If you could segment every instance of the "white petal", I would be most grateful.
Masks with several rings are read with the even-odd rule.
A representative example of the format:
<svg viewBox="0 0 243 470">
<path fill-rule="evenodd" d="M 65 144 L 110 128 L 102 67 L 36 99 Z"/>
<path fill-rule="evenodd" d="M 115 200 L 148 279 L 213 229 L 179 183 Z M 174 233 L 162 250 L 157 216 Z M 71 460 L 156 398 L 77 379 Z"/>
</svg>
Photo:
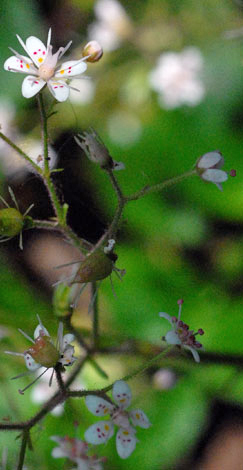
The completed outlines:
<svg viewBox="0 0 243 470">
<path fill-rule="evenodd" d="M 33 69 L 33 65 L 31 60 L 27 57 L 23 56 L 23 60 L 15 56 L 11 56 L 5 61 L 4 65 L 4 69 L 8 71 L 14 72 L 27 73 L 29 74 L 30 72 L 34 74 L 36 74 L 34 70 Z"/>
<path fill-rule="evenodd" d="M 67 452 L 65 452 L 65 450 L 60 447 L 55 447 L 52 451 L 51 453 L 52 457 L 56 458 L 67 457 L 68 457 Z"/>
<path fill-rule="evenodd" d="M 116 436 L 116 446 L 118 454 L 122 459 L 125 459 L 129 457 L 134 450 L 135 449 L 137 440 L 134 433 L 129 430 L 127 430 L 120 428 Z"/>
<path fill-rule="evenodd" d="M 125 164 L 122 162 L 118 162 L 114 160 L 113 161 L 113 170 L 117 171 L 125 169 Z"/>
<path fill-rule="evenodd" d="M 45 336 L 50 336 L 49 333 L 45 327 L 41 324 L 39 324 L 36 328 L 34 332 L 34 339 L 38 338 L 40 335 L 42 330 L 44 332 Z"/>
<path fill-rule="evenodd" d="M 26 41 L 26 48 L 30 57 L 37 66 L 38 67 L 43 63 L 45 59 L 47 54 L 47 50 L 45 46 L 42 42 L 42 41 L 37 38 L 33 36 L 30 36 Z"/>
<path fill-rule="evenodd" d="M 75 61 L 68 61 L 63 63 L 55 73 L 55 77 L 62 77 L 67 78 L 73 76 L 79 75 L 86 71 L 87 67 L 86 63 L 82 60 L 77 60 Z"/>
<path fill-rule="evenodd" d="M 172 316 L 164 312 L 160 312 L 159 315 L 161 317 L 166 319 L 167 320 L 172 324 L 173 324 L 172 317 Z"/>
<path fill-rule="evenodd" d="M 26 364 L 26 366 L 29 370 L 33 371 L 37 370 L 40 366 L 32 357 L 29 353 L 25 353 L 24 355 L 24 359 Z"/>
<path fill-rule="evenodd" d="M 213 152 L 209 152 L 203 155 L 199 160 L 197 164 L 198 168 L 203 168 L 207 169 L 212 167 L 220 162 L 222 158 L 222 154 L 221 156 L 220 152 L 214 151 Z"/>
<path fill-rule="evenodd" d="M 67 334 L 63 336 L 63 348 L 65 349 L 66 346 L 70 344 L 70 343 L 74 341 L 75 338 L 73 334 Z"/>
<path fill-rule="evenodd" d="M 175 330 L 171 330 L 165 335 L 165 339 L 168 344 L 177 345 L 181 345 L 181 341 L 178 335 Z"/>
<path fill-rule="evenodd" d="M 192 354 L 195 361 L 195 362 L 199 363 L 200 361 L 200 357 L 196 349 L 190 346 L 184 346 L 184 349 L 186 349 L 190 350 Z"/>
<path fill-rule="evenodd" d="M 44 80 L 37 78 L 34 77 L 30 75 L 26 77 L 25 78 L 22 84 L 22 95 L 26 98 L 30 98 L 37 94 L 44 86 L 46 83 Z"/>
<path fill-rule="evenodd" d="M 97 468 L 98 470 L 98 468 L 91 464 L 91 467 L 90 465 L 89 458 L 88 460 L 81 458 L 76 458 L 76 462 L 78 466 L 73 469 L 74 470 L 95 470 Z"/>
<path fill-rule="evenodd" d="M 126 382 L 122 380 L 119 380 L 114 383 L 112 393 L 113 397 L 115 401 L 119 406 L 119 407 L 123 409 L 127 408 L 130 404 L 131 403 L 132 395 L 131 390 L 129 386 Z"/>
<path fill-rule="evenodd" d="M 85 440 L 89 443 L 96 445 L 105 443 L 106 442 L 113 436 L 114 432 L 114 427 L 112 422 L 110 421 L 101 421 L 99 422 L 94 424 L 89 427 L 85 432 Z"/>
<path fill-rule="evenodd" d="M 149 428 L 151 425 L 146 415 L 142 410 L 138 409 L 134 409 L 129 412 L 129 416 L 131 419 L 134 426 L 138 426 L 145 429 Z"/>
<path fill-rule="evenodd" d="M 225 171 L 217 169 L 207 169 L 207 170 L 203 172 L 201 176 L 204 180 L 215 183 L 220 183 L 224 182 L 228 179 L 228 175 Z"/>
<path fill-rule="evenodd" d="M 85 401 L 86 405 L 90 412 L 96 416 L 105 416 L 110 413 L 114 410 L 114 406 L 106 400 L 96 395 L 90 395 L 86 396 Z"/>
<path fill-rule="evenodd" d="M 69 346 L 68 345 L 64 351 L 63 350 L 62 357 L 57 361 L 60 363 L 64 366 L 69 366 L 73 364 L 77 358 L 73 356 L 74 352 L 74 347 L 70 345 Z"/>
<path fill-rule="evenodd" d="M 65 82 L 58 80 L 60 81 L 57 81 L 49 80 L 47 84 L 50 91 L 56 100 L 60 102 L 66 101 L 69 95 L 69 90 L 70 92 L 68 85 L 67 86 Z"/>
</svg>

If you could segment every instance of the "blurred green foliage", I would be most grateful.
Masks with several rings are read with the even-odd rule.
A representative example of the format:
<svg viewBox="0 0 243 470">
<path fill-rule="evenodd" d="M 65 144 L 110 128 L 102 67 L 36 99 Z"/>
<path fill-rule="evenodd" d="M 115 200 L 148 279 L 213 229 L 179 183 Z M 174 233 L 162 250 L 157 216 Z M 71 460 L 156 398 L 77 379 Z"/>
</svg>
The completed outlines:
<svg viewBox="0 0 243 470">
<path fill-rule="evenodd" d="M 79 132 L 91 126 L 98 131 L 114 158 L 125 163 L 126 170 L 117 174 L 121 186 L 128 195 L 145 185 L 165 180 L 192 168 L 199 156 L 214 149 L 220 149 L 226 160 L 226 169 L 237 168 L 237 177 L 225 183 L 223 194 L 212 184 L 206 184 L 195 176 L 159 194 L 152 194 L 127 206 L 117 243 L 118 266 L 127 270 L 122 282 L 114 278 L 115 296 L 107 279 L 99 289 L 100 325 L 103 338 L 118 345 L 129 338 L 159 346 L 168 326 L 157 314 L 161 311 L 177 314 L 177 298 L 184 297 L 183 320 L 195 329 L 202 327 L 205 332 L 203 343 L 206 352 L 243 355 L 243 320 L 242 311 L 243 289 L 243 196 L 241 175 L 243 168 L 242 150 L 243 138 L 243 69 L 242 36 L 227 40 L 224 32 L 242 27 L 243 11 L 240 2 L 207 0 L 203 2 L 188 0 L 172 1 L 145 0 L 122 3 L 133 23 L 134 35 L 123 42 L 118 49 L 106 54 L 99 64 L 89 67 L 88 74 L 96 83 L 94 102 L 86 104 L 60 103 L 49 125 L 53 143 L 64 131 Z M 189 455 L 207 425 L 211 401 L 218 397 L 243 404 L 243 378 L 230 364 L 204 363 L 203 355 L 200 366 L 182 358 L 165 361 L 166 365 L 180 371 L 179 379 L 173 390 L 163 391 L 154 389 L 150 377 L 145 376 L 132 380 L 130 384 L 134 393 L 136 406 L 143 408 L 154 425 L 149 429 L 138 431 L 139 442 L 135 452 L 128 460 L 122 461 L 116 456 L 114 439 L 97 451 L 109 457 L 105 468 L 132 470 L 135 465 L 143 469 L 174 469 L 181 456 Z M 20 51 L 15 38 L 17 32 L 23 39 L 33 34 L 45 40 L 49 25 L 58 33 L 58 38 L 63 46 L 72 36 L 76 57 L 79 52 L 79 42 L 85 44 L 87 28 L 94 18 L 93 0 L 61 2 L 57 12 L 44 20 L 37 1 L 14 2 L 5 0 L 1 5 L 2 22 L 0 49 L 2 59 L 8 58 L 8 45 Z M 17 332 L 18 326 L 31 335 L 35 327 L 37 312 L 52 334 L 57 330 L 57 323 L 52 313 L 50 299 L 23 277 L 23 272 L 2 255 L 0 267 L 0 323 L 8 329 L 8 335 L 1 340 L 1 349 L 24 351 L 27 342 Z M 166 110 L 159 106 L 156 93 L 149 88 L 148 73 L 153 68 L 160 53 L 168 50 L 179 51 L 190 45 L 199 47 L 204 57 L 203 79 L 206 87 L 206 96 L 198 106 Z M 74 400 L 65 404 L 65 413 L 60 417 L 50 416 L 33 429 L 34 452 L 28 452 L 26 464 L 29 469 L 60 469 L 60 461 L 52 459 L 50 436 L 58 433 L 73 435 L 73 418 L 80 420 L 80 438 L 92 419 L 82 400 Z M 30 390 L 23 397 L 18 394 L 18 384 L 9 378 L 25 370 L 22 359 L 5 356 L 2 352 L 0 419 L 23 420 L 29 418 L 39 408 L 30 401 Z M 15 121 L 20 133 L 35 136 L 40 135 L 39 116 L 33 100 L 26 101 L 21 95 L 21 75 L 0 73 L 0 99 L 8 97 L 17 107 Z M 107 221 L 111 220 L 115 205 L 115 197 L 106 175 L 85 159 L 79 172 L 84 177 L 99 211 Z M 99 362 L 114 380 L 135 368 L 136 358 L 121 354 L 117 357 L 99 356 Z M 15 442 L 16 433 L 0 433 L 0 445 L 8 447 L 10 464 L 16 461 L 19 444 Z M 82 375 L 86 387 L 96 387 L 108 385 L 90 366 L 86 366 Z M 60 23 L 67 10 L 75 21 L 60 31 Z M 117 141 L 110 133 L 110 122 L 116 122 Z M 133 138 L 133 128 L 133 122 L 139 123 L 139 138 Z"/>
</svg>

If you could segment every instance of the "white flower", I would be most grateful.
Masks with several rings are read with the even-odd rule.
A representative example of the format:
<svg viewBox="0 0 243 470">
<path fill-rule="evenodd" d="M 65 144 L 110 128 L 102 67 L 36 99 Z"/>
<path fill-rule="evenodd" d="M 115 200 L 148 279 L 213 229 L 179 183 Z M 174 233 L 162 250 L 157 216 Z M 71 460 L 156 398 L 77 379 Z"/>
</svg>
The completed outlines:
<svg viewBox="0 0 243 470">
<path fill-rule="evenodd" d="M 196 164 L 197 171 L 203 180 L 214 183 L 222 192 L 222 187 L 221 183 L 226 181 L 228 178 L 228 174 L 227 172 L 220 169 L 224 164 L 224 159 L 222 155 L 219 151 L 213 151 L 205 154 L 199 158 Z M 235 176 L 236 174 L 235 170 L 231 170 L 229 173 L 231 176 Z"/>
<path fill-rule="evenodd" d="M 126 12 L 120 3 L 116 0 L 98 0 L 95 5 L 94 9 L 97 17 L 97 21 L 91 24 L 89 28 L 89 36 L 93 39 L 97 40 L 101 45 L 103 49 L 107 51 L 111 51 L 119 47 L 122 40 L 129 36 L 131 29 L 131 22 Z"/>
<path fill-rule="evenodd" d="M 99 421 L 99 422 L 90 426 L 85 433 L 85 439 L 92 444 L 102 444 L 108 441 L 114 434 L 114 425 L 117 425 L 119 429 L 116 436 L 116 446 L 118 454 L 121 458 L 125 459 L 130 456 L 136 447 L 137 439 L 135 435 L 136 431 L 132 426 L 137 426 L 146 429 L 151 425 L 147 417 L 143 411 L 139 409 L 132 410 L 128 412 L 124 410 L 130 405 L 132 396 L 130 388 L 127 383 L 122 380 L 114 382 L 112 393 L 114 401 L 118 405 L 115 405 L 100 397 L 95 395 L 88 395 L 86 398 L 86 404 L 90 412 L 99 417 L 110 415 L 110 420 Z"/>
<path fill-rule="evenodd" d="M 179 53 L 171 52 L 167 52 L 161 55 L 154 70 L 151 71 L 149 78 L 150 84 L 153 89 L 159 93 L 159 101 L 162 107 L 169 109 L 175 108 L 185 104 L 190 106 L 194 106 L 200 103 L 205 93 L 204 85 L 198 75 L 201 72 L 203 64 L 203 59 L 200 51 L 194 47 L 190 47 Z"/>
<path fill-rule="evenodd" d="M 51 376 L 49 384 L 51 385 L 53 374 L 56 366 L 60 363 L 62 367 L 72 365 L 76 358 L 73 356 L 74 352 L 74 347 L 70 344 L 74 339 L 74 335 L 70 334 L 63 335 L 63 324 L 61 321 L 59 324 L 57 338 L 57 343 L 55 346 L 47 330 L 42 323 L 38 315 L 37 316 L 39 323 L 34 332 L 34 340 L 19 328 L 19 332 L 34 344 L 31 347 L 23 353 L 18 353 L 10 351 L 4 351 L 8 354 L 25 357 L 24 358 L 26 366 L 31 372 L 43 367 L 46 369 L 34 381 L 22 390 L 18 390 L 21 394 L 40 377 L 50 368 L 53 368 L 53 372 Z M 14 377 L 14 379 L 22 376 L 26 374 L 21 374 L 18 376 Z"/>
<path fill-rule="evenodd" d="M 87 68 L 85 61 L 85 57 L 79 60 L 65 62 L 57 66 L 58 61 L 70 47 L 72 41 L 69 42 L 66 47 L 60 47 L 58 51 L 54 54 L 52 53 L 51 36 L 51 28 L 48 34 L 47 47 L 38 38 L 31 36 L 27 39 L 25 44 L 17 34 L 17 38 L 25 51 L 29 57 L 24 56 L 10 48 L 15 55 L 7 59 L 4 64 L 4 69 L 8 71 L 29 74 L 25 78 L 22 84 L 22 93 L 25 98 L 30 98 L 37 94 L 46 84 L 54 98 L 61 102 L 66 100 L 69 95 L 70 87 L 67 82 L 71 77 L 81 75 Z"/>
<path fill-rule="evenodd" d="M 55 458 L 60 458 L 65 457 L 76 463 L 78 470 L 102 470 L 102 465 L 101 463 L 103 459 L 99 459 L 95 456 L 87 456 L 88 448 L 88 444 L 80 439 L 75 438 L 71 438 L 67 436 L 63 437 L 56 436 L 52 436 L 51 439 L 59 444 L 59 447 L 55 447 L 52 451 L 52 456 Z"/>
<path fill-rule="evenodd" d="M 159 316 L 164 318 L 169 321 L 172 326 L 172 329 L 168 331 L 166 335 L 162 339 L 166 341 L 169 345 L 176 345 L 184 348 L 185 349 L 190 350 L 196 362 L 200 362 L 200 358 L 197 349 L 202 349 L 202 344 L 196 340 L 196 335 L 204 335 L 204 330 L 200 329 L 196 332 L 189 330 L 189 326 L 180 320 L 183 299 L 179 299 L 177 303 L 178 303 L 179 307 L 178 318 L 174 316 L 170 316 L 170 315 L 164 312 L 160 312 Z"/>
</svg>

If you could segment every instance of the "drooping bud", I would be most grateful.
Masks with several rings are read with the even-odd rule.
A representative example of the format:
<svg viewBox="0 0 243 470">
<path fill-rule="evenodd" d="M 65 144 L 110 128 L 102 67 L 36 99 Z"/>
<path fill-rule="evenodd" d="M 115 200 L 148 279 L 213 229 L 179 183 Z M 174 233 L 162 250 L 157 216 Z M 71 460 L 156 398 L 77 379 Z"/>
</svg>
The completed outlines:
<svg viewBox="0 0 243 470">
<path fill-rule="evenodd" d="M 35 344 L 31 347 L 27 351 L 30 355 L 37 363 L 43 365 L 41 366 L 49 368 L 51 367 L 55 367 L 59 359 L 59 353 L 52 342 L 50 337 L 48 336 L 40 336 L 35 340 Z"/>
<path fill-rule="evenodd" d="M 108 149 L 107 149 L 98 135 L 93 129 L 91 132 L 84 132 L 84 134 L 79 134 L 76 136 L 74 138 L 76 142 L 82 149 L 85 153 L 88 158 L 93 162 L 100 165 L 102 169 L 120 170 L 125 168 L 123 163 L 114 161 L 110 155 Z"/>
<path fill-rule="evenodd" d="M 103 55 L 103 50 L 101 46 L 98 42 L 93 40 L 93 41 L 88 42 L 85 46 L 82 53 L 83 57 L 88 57 L 85 61 L 93 63 L 99 61 Z"/>
<path fill-rule="evenodd" d="M 17 235 L 22 231 L 24 223 L 24 218 L 23 216 L 17 209 L 13 208 L 5 208 L 0 210 L 0 236 L 3 237 L 13 237 Z"/>
<path fill-rule="evenodd" d="M 101 248 L 100 250 L 90 254 L 81 264 L 80 268 L 74 281 L 72 282 L 84 283 L 101 280 L 109 276 L 112 272 L 117 256 L 113 252 L 109 255 L 105 254 Z"/>
</svg>

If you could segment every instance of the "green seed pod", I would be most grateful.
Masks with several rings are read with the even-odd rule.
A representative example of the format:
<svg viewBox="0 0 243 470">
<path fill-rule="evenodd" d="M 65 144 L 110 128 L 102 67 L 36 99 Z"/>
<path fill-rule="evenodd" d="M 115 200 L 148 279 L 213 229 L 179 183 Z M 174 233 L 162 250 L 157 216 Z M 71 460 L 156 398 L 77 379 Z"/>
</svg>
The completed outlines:
<svg viewBox="0 0 243 470">
<path fill-rule="evenodd" d="M 70 300 L 72 292 L 72 288 L 63 283 L 58 285 L 57 285 L 54 291 L 53 298 L 53 307 L 55 315 L 59 317 L 64 317 L 68 315 L 70 311 Z"/>
<path fill-rule="evenodd" d="M 115 254 L 106 255 L 103 250 L 99 250 L 88 256 L 81 264 L 80 268 L 74 281 L 74 282 L 85 283 L 104 279 L 110 275 L 113 269 L 114 263 L 117 258 Z"/>
<path fill-rule="evenodd" d="M 50 337 L 48 336 L 40 336 L 35 340 L 35 344 L 31 347 L 27 351 L 35 361 L 43 366 L 48 368 L 53 367 L 57 364 L 59 357 L 59 353 L 55 347 L 52 343 Z"/>
<path fill-rule="evenodd" d="M 24 223 L 24 218 L 23 216 L 17 209 L 13 208 L 5 208 L 0 210 L 0 236 L 3 237 L 13 237 L 17 235 L 22 231 Z"/>
</svg>

